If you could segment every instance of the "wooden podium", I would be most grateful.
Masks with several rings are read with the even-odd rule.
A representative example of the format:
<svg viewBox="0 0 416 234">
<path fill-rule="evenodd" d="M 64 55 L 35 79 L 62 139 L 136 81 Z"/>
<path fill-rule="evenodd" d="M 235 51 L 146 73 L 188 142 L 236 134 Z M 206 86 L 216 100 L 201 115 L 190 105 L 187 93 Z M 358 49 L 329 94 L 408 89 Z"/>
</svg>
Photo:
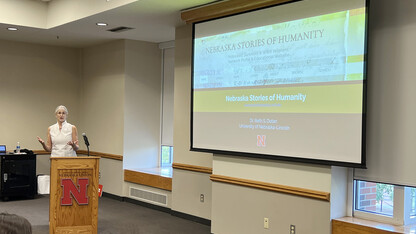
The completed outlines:
<svg viewBox="0 0 416 234">
<path fill-rule="evenodd" d="M 49 220 L 49 234 L 70 233 L 97 233 L 98 214 L 99 182 L 99 157 L 51 157 L 50 199 Z"/>
</svg>

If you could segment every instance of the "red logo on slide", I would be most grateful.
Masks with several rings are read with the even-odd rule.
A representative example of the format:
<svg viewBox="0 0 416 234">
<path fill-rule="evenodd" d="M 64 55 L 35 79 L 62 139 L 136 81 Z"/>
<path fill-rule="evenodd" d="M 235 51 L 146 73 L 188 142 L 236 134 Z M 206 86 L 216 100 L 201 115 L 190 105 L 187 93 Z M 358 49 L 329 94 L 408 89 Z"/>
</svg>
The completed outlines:
<svg viewBox="0 0 416 234">
<path fill-rule="evenodd" d="M 79 205 L 88 205 L 88 201 L 87 188 L 89 183 L 89 179 L 87 178 L 79 178 L 77 182 L 78 186 L 76 186 L 72 180 L 72 179 L 67 178 L 65 179 L 61 179 L 61 185 L 63 188 L 63 196 L 61 200 L 61 205 L 72 205 L 72 198 L 73 197 Z"/>
<path fill-rule="evenodd" d="M 257 146 L 260 147 L 266 147 L 266 135 L 257 135 Z"/>
</svg>

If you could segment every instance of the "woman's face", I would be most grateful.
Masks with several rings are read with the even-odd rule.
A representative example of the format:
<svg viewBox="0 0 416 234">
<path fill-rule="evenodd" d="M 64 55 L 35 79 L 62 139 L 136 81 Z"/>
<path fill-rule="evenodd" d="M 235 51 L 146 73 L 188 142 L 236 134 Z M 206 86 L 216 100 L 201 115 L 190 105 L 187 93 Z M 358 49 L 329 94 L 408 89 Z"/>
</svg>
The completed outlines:
<svg viewBox="0 0 416 234">
<path fill-rule="evenodd" d="M 64 109 L 59 109 L 56 113 L 56 117 L 58 121 L 62 123 L 66 121 L 67 115 L 67 114 Z"/>
</svg>

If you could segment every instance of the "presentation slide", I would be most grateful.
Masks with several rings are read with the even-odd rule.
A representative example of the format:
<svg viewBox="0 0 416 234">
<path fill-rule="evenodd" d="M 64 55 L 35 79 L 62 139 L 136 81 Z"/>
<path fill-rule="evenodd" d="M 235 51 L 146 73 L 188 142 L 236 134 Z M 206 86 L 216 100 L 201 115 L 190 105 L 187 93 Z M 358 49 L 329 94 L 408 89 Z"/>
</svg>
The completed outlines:
<svg viewBox="0 0 416 234">
<path fill-rule="evenodd" d="M 236 153 L 240 152 L 245 153 L 289 158 L 308 159 L 357 164 L 362 164 L 363 109 L 365 69 L 366 11 L 364 0 L 360 7 L 270 24 L 234 30 L 229 26 L 238 21 L 233 19 L 215 23 L 211 21 L 194 25 L 193 71 L 192 142 L 192 149 L 198 149 Z M 220 27 L 219 33 L 205 33 L 215 27 Z"/>
</svg>

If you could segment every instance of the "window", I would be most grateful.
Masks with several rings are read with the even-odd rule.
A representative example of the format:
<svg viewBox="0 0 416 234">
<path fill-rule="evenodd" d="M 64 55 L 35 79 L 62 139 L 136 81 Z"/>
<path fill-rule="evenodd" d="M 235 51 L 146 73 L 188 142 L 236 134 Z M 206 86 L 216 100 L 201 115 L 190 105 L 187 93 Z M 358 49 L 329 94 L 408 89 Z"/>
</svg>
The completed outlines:
<svg viewBox="0 0 416 234">
<path fill-rule="evenodd" d="M 363 181 L 357 181 L 356 198 L 356 210 L 368 212 L 390 216 L 393 216 L 394 198 L 393 200 L 394 194 L 394 187 L 393 185 L 378 183 Z"/>
<path fill-rule="evenodd" d="M 416 217 L 416 188 L 410 188 L 410 202 L 409 200 L 410 206 L 410 214 L 411 218 L 412 218 Z"/>
<path fill-rule="evenodd" d="M 360 218 L 369 219 L 381 222 L 389 223 L 397 225 L 404 225 L 416 223 L 416 188 L 381 183 L 357 180 L 354 180 L 354 216 Z"/>
<path fill-rule="evenodd" d="M 405 204 L 409 204 L 407 205 L 405 205 L 405 223 L 409 224 L 413 224 L 416 223 L 416 188 L 412 187 L 405 187 Z"/>
<path fill-rule="evenodd" d="M 173 147 L 171 146 L 163 146 L 162 144 L 161 151 L 161 167 L 172 166 L 173 152 Z"/>
</svg>

